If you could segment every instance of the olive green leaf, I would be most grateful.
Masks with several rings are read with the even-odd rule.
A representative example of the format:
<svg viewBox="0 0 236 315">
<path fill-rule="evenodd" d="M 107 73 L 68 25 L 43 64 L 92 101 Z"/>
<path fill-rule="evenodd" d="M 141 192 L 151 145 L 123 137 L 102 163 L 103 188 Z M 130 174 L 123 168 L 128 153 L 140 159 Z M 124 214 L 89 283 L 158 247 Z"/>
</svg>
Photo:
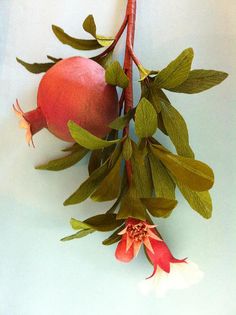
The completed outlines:
<svg viewBox="0 0 236 315">
<path fill-rule="evenodd" d="M 118 61 L 115 61 L 109 65 L 106 70 L 105 77 L 107 83 L 114 86 L 117 86 L 124 89 L 125 88 L 127 88 L 129 84 L 129 80 L 123 69 Z"/>
<path fill-rule="evenodd" d="M 62 152 L 73 152 L 77 151 L 81 149 L 81 146 L 79 144 L 75 143 L 73 145 L 62 150 Z"/>
<path fill-rule="evenodd" d="M 145 147 L 142 151 L 138 149 L 136 144 L 133 142 L 132 144 L 133 152 L 131 160 L 132 169 L 133 185 L 136 193 L 139 198 L 148 198 L 152 196 L 153 188 L 152 178 L 151 174 L 150 165 L 149 165 L 147 156 L 145 154 L 146 152 Z"/>
<path fill-rule="evenodd" d="M 84 21 L 83 24 L 83 29 L 87 32 L 91 34 L 95 39 L 96 37 L 96 25 L 93 15 L 88 15 Z"/>
<path fill-rule="evenodd" d="M 85 229 L 87 230 L 82 230 L 78 232 L 75 234 L 62 238 L 61 241 L 69 241 L 74 239 L 78 239 L 86 236 L 96 231 L 92 229 Z"/>
<path fill-rule="evenodd" d="M 16 58 L 17 62 L 21 64 L 23 66 L 30 72 L 36 74 L 42 73 L 48 71 L 51 67 L 55 65 L 55 63 L 54 62 L 44 63 L 34 63 L 32 64 L 25 62 L 22 60 L 18 58 Z"/>
<path fill-rule="evenodd" d="M 82 202 L 88 198 L 96 189 L 105 176 L 108 174 L 109 170 L 108 165 L 108 161 L 105 163 L 91 174 L 87 180 L 81 184 L 79 188 L 67 199 L 64 203 L 65 206 L 70 205 L 77 204 Z"/>
<path fill-rule="evenodd" d="M 47 54 L 47 58 L 55 63 L 59 62 L 60 61 L 64 59 L 61 58 L 56 58 L 52 56 L 48 55 Z"/>
<path fill-rule="evenodd" d="M 111 245 L 118 242 L 119 241 L 120 241 L 122 236 L 117 233 L 121 232 L 125 227 L 125 225 L 122 225 L 122 226 L 118 228 L 115 232 L 102 242 L 102 244 L 107 246 L 110 245 Z"/>
<path fill-rule="evenodd" d="M 90 157 L 88 167 L 89 175 L 94 172 L 94 171 L 100 167 L 102 160 L 102 150 L 94 150 L 93 152 L 92 150 Z"/>
<path fill-rule="evenodd" d="M 147 84 L 143 82 L 141 84 L 142 93 L 142 97 L 144 97 L 149 101 L 150 101 L 153 106 L 157 112 L 158 114 L 161 110 L 160 99 L 159 91 L 161 91 L 157 88 L 156 87 L 152 79 L 149 79 L 149 83 Z"/>
<path fill-rule="evenodd" d="M 82 147 L 80 147 L 80 149 L 76 151 L 72 151 L 69 155 L 66 156 L 55 160 L 50 161 L 46 164 L 37 166 L 35 168 L 39 170 L 59 171 L 70 167 L 79 162 L 88 152 L 88 150 Z"/>
<path fill-rule="evenodd" d="M 180 55 L 165 68 L 158 73 L 155 79 L 155 83 L 158 88 L 163 88 L 167 89 L 174 88 L 179 85 L 181 84 L 188 78 L 192 63 L 194 55 L 193 49 L 191 48 L 187 48 L 189 49 L 184 50 Z"/>
<path fill-rule="evenodd" d="M 71 135 L 74 140 L 79 144 L 84 147 L 90 150 L 96 150 L 111 146 L 112 145 L 120 142 L 123 139 L 120 139 L 109 141 L 104 140 L 95 136 L 84 129 L 74 122 L 73 121 L 69 121 L 68 123 L 68 127 Z"/>
<path fill-rule="evenodd" d="M 155 156 L 161 160 L 161 161 L 168 169 L 182 184 L 195 191 L 205 191 L 209 189 L 213 186 L 214 180 L 214 174 L 211 168 L 207 165 L 199 161 L 193 159 L 175 155 L 170 153 L 163 147 L 159 145 L 154 145 L 154 144 L 150 147 L 152 152 Z"/>
<path fill-rule="evenodd" d="M 152 154 L 149 154 L 148 156 L 150 164 L 153 183 L 156 197 L 163 198 L 171 199 L 175 199 L 175 185 L 172 179 L 169 175 L 168 172 L 161 162 Z"/>
<path fill-rule="evenodd" d="M 117 160 L 112 168 L 108 174 L 102 181 L 99 185 L 97 189 L 95 190 L 91 196 L 91 199 L 97 202 L 111 201 L 119 196 L 121 185 L 121 178 L 120 174 L 121 162 L 121 155 Z"/>
<path fill-rule="evenodd" d="M 175 179 L 178 187 L 184 197 L 192 208 L 196 211 L 202 216 L 207 219 L 211 218 L 212 214 L 212 202 L 211 197 L 208 191 L 198 192 L 190 190 L 189 188 L 185 186 L 180 182 Z"/>
<path fill-rule="evenodd" d="M 82 229 L 89 229 L 89 228 L 94 230 L 104 232 L 111 231 L 120 226 L 123 222 L 122 220 L 117 220 L 116 218 L 116 214 L 108 213 L 106 214 L 102 214 L 91 217 L 83 221 L 84 222 L 72 218 L 70 223 L 71 223 L 72 228 L 77 230 Z"/>
<path fill-rule="evenodd" d="M 138 105 L 137 106 L 135 114 L 135 132 L 138 137 L 142 138 L 146 138 L 151 136 L 156 132 L 157 128 L 157 114 L 153 106 L 146 98 L 142 98 Z"/>
<path fill-rule="evenodd" d="M 126 219 L 130 217 L 137 218 L 135 219 L 145 220 L 146 218 L 146 208 L 144 204 L 141 201 L 138 196 L 134 185 L 131 185 L 126 193 L 121 200 L 121 203 L 120 208 L 117 215 L 117 219 Z"/>
<path fill-rule="evenodd" d="M 167 132 L 175 147 L 178 154 L 187 157 L 194 158 L 194 154 L 189 144 L 189 136 L 187 127 L 186 123 L 184 119 L 178 111 L 168 102 L 161 102 L 161 109 L 162 107 L 161 113 L 164 125 Z"/>
<path fill-rule="evenodd" d="M 90 15 L 84 20 L 83 25 L 84 30 L 92 35 L 97 41 L 100 45 L 104 47 L 109 46 L 111 45 L 114 39 L 110 37 L 107 37 L 100 35 L 97 34 L 97 29 L 95 21 L 93 15 Z"/>
<path fill-rule="evenodd" d="M 97 56 L 90 58 L 93 60 L 98 63 L 105 69 L 107 69 L 107 68 L 113 61 L 113 51 L 110 52 L 106 55 L 98 58 Z"/>
<path fill-rule="evenodd" d="M 109 124 L 109 127 L 116 130 L 120 130 L 125 128 L 126 126 L 134 116 L 136 109 L 134 108 L 130 110 L 123 116 L 121 116 L 119 117 Z"/>
<path fill-rule="evenodd" d="M 167 217 L 171 214 L 173 210 L 176 206 L 178 201 L 169 199 L 161 198 L 141 198 L 141 200 L 144 204 L 153 217 L 162 217 L 166 218 Z"/>
<path fill-rule="evenodd" d="M 212 70 L 207 70 L 200 69 L 196 70 L 193 70 L 190 72 L 188 77 L 186 81 L 185 81 L 181 84 L 173 88 L 168 89 L 173 92 L 182 93 L 192 94 L 201 92 L 209 89 L 219 84 L 223 81 L 228 77 L 228 74 L 224 72 Z"/>
<path fill-rule="evenodd" d="M 123 157 L 126 161 L 130 160 L 131 156 L 132 156 L 132 152 L 133 152 L 131 139 L 128 137 L 127 137 L 124 142 L 123 145 L 122 153 Z"/>
<path fill-rule="evenodd" d="M 65 33 L 63 29 L 55 25 L 52 25 L 52 29 L 55 35 L 62 43 L 70 46 L 78 50 L 93 50 L 98 49 L 102 47 L 95 39 L 93 40 L 79 39 L 72 37 L 69 35 Z"/>
</svg>

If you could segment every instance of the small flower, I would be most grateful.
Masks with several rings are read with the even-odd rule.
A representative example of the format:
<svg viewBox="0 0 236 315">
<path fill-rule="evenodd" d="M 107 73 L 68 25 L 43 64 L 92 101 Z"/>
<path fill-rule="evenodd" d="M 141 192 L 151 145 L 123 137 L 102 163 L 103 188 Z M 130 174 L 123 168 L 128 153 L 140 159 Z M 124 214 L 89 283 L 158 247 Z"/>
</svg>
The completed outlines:
<svg viewBox="0 0 236 315">
<path fill-rule="evenodd" d="M 124 230 L 119 233 L 119 235 L 122 235 L 122 239 L 118 244 L 115 255 L 117 259 L 123 262 L 127 262 L 131 261 L 135 257 L 136 257 L 143 243 L 147 249 L 150 253 L 154 254 L 154 250 L 152 246 L 153 241 L 157 241 L 162 242 L 162 240 L 156 234 L 154 229 L 155 225 L 151 225 L 144 221 L 139 220 L 129 218 L 131 219 L 126 220 L 126 226 Z"/>
</svg>

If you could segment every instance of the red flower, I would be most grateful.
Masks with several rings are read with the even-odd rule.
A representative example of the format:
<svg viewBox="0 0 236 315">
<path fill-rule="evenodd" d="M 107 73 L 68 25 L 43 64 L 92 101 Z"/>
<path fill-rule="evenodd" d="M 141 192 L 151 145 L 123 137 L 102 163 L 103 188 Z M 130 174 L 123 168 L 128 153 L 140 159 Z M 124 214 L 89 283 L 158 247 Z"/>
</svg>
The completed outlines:
<svg viewBox="0 0 236 315">
<path fill-rule="evenodd" d="M 154 254 L 154 249 L 152 245 L 153 241 L 157 241 L 162 242 L 162 240 L 156 234 L 154 229 L 155 225 L 151 225 L 144 221 L 139 220 L 130 218 L 126 220 L 126 226 L 124 230 L 119 233 L 122 237 L 121 241 L 118 244 L 115 255 L 117 259 L 123 262 L 128 262 L 132 260 L 138 253 L 143 243 L 147 249 L 150 253 Z"/>
<path fill-rule="evenodd" d="M 153 276 L 156 273 L 158 265 L 164 272 L 169 273 L 170 271 L 170 263 L 185 263 L 185 259 L 179 260 L 174 258 L 164 241 L 159 238 L 155 230 L 155 225 L 151 225 L 144 221 L 139 220 L 130 218 L 131 219 L 126 220 L 126 226 L 124 230 L 118 233 L 123 236 L 117 247 L 115 255 L 117 259 L 123 262 L 128 262 L 132 260 L 138 253 L 143 243 L 146 248 L 146 252 L 153 265 L 154 269 L 153 273 L 149 278 Z"/>
</svg>

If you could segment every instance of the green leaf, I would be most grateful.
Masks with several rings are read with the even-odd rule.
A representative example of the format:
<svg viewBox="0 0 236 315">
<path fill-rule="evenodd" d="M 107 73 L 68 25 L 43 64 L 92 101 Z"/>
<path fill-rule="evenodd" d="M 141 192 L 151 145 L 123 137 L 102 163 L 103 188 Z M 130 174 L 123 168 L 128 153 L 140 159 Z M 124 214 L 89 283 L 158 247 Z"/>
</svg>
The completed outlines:
<svg viewBox="0 0 236 315">
<path fill-rule="evenodd" d="M 187 157 L 194 158 L 194 154 L 189 144 L 189 136 L 187 127 L 186 123 L 184 119 L 178 111 L 168 102 L 161 102 L 161 106 L 162 108 L 161 113 L 164 125 L 167 132 L 175 147 L 178 154 Z"/>
<path fill-rule="evenodd" d="M 121 88 L 127 88 L 129 84 L 129 80 L 123 69 L 118 61 L 115 61 L 109 65 L 106 70 L 105 77 L 107 83 L 111 85 L 120 87 Z"/>
<path fill-rule="evenodd" d="M 93 60 L 98 63 L 105 69 L 107 69 L 107 68 L 113 61 L 113 51 L 110 52 L 106 55 L 102 57 L 100 57 L 98 58 L 97 56 L 90 58 Z"/>
<path fill-rule="evenodd" d="M 107 246 L 116 243 L 121 240 L 122 236 L 117 233 L 121 232 L 125 227 L 125 225 L 122 225 L 122 226 L 118 228 L 115 232 L 102 242 L 102 244 Z"/>
<path fill-rule="evenodd" d="M 80 150 L 81 146 L 79 144 L 75 143 L 73 145 L 62 150 L 62 152 L 74 152 Z"/>
<path fill-rule="evenodd" d="M 149 79 L 149 83 L 147 84 L 143 82 L 142 84 L 141 82 L 142 96 L 143 97 L 144 97 L 149 101 L 150 101 L 153 106 L 157 112 L 158 114 L 161 110 L 160 99 L 159 92 L 160 90 L 156 88 L 156 87 L 152 79 Z"/>
<path fill-rule="evenodd" d="M 52 56 L 48 55 L 47 54 L 47 58 L 55 63 L 59 62 L 60 61 L 64 59 L 61 58 L 56 58 Z"/>
<path fill-rule="evenodd" d="M 162 162 L 168 169 L 182 184 L 195 191 L 205 191 L 209 189 L 213 186 L 214 180 L 214 174 L 211 168 L 207 165 L 199 161 L 193 159 L 175 155 L 170 153 L 166 149 L 159 145 L 152 145 L 151 150 L 154 155 L 162 161 Z"/>
<path fill-rule="evenodd" d="M 69 35 L 65 33 L 63 29 L 55 25 L 52 25 L 52 29 L 57 38 L 64 44 L 68 45 L 78 50 L 93 50 L 98 49 L 102 47 L 95 39 L 93 40 L 79 39 L 72 37 Z"/>
<path fill-rule="evenodd" d="M 142 220 L 146 220 L 146 208 L 137 195 L 134 185 L 131 185 L 128 190 L 126 194 L 122 197 L 120 208 L 117 215 L 117 219 L 126 219 L 130 217 L 131 217 Z"/>
<path fill-rule="evenodd" d="M 35 168 L 39 170 L 59 171 L 70 167 L 79 162 L 88 152 L 88 150 L 82 147 L 79 148 L 81 149 L 77 151 L 73 151 L 68 155 L 64 157 L 54 160 L 51 161 L 46 164 L 37 166 Z"/>
<path fill-rule="evenodd" d="M 192 70 L 189 74 L 187 80 L 182 83 L 182 84 L 170 89 L 169 90 L 173 92 L 182 93 L 192 94 L 201 92 L 209 89 L 219 84 L 223 81 L 228 77 L 228 74 L 224 72 L 212 70 L 207 70 L 200 69 L 196 70 Z"/>
<path fill-rule="evenodd" d="M 88 198 L 96 189 L 105 176 L 108 174 L 109 170 L 108 165 L 108 161 L 105 163 L 99 168 L 92 173 L 86 181 L 82 183 L 78 189 L 67 199 L 64 203 L 65 206 L 70 205 L 77 204 L 82 202 Z"/>
<path fill-rule="evenodd" d="M 120 220 L 116 220 L 116 215 L 111 213 L 106 213 L 108 214 L 102 214 L 91 217 L 83 221 L 83 222 L 72 218 L 70 223 L 71 223 L 73 229 L 79 230 L 80 229 L 92 229 L 98 231 L 104 232 L 111 231 L 120 226 L 120 225 L 124 222 Z"/>
<path fill-rule="evenodd" d="M 135 108 L 130 110 L 123 116 L 121 116 L 119 117 L 109 124 L 109 127 L 116 130 L 120 130 L 125 128 L 130 121 L 134 116 L 136 108 L 135 110 Z"/>
<path fill-rule="evenodd" d="M 121 156 L 116 162 L 108 174 L 99 185 L 98 187 L 91 196 L 91 200 L 98 202 L 110 201 L 118 197 L 120 192 L 121 184 L 120 167 L 121 169 Z"/>
<path fill-rule="evenodd" d="M 151 171 L 154 188 L 156 197 L 163 198 L 171 199 L 175 199 L 175 185 L 172 179 L 169 175 L 167 170 L 166 169 L 162 164 L 153 154 L 148 155 L 151 168 Z"/>
<path fill-rule="evenodd" d="M 169 199 L 161 198 L 141 198 L 141 200 L 144 204 L 153 217 L 162 217 L 166 218 L 167 217 L 171 214 L 173 210 L 176 206 L 178 201 Z"/>
<path fill-rule="evenodd" d="M 135 132 L 138 137 L 142 138 L 146 138 L 151 136 L 156 132 L 157 126 L 157 114 L 153 106 L 146 98 L 142 98 L 137 107 L 135 114 Z"/>
<path fill-rule="evenodd" d="M 179 85 L 181 84 L 188 78 L 192 63 L 194 55 L 193 49 L 191 48 L 187 48 L 189 49 L 184 50 L 180 55 L 165 68 L 159 72 L 155 79 L 155 83 L 158 88 L 163 88 L 167 89 L 174 88 Z"/>
<path fill-rule="evenodd" d="M 91 173 L 92 173 L 101 166 L 102 158 L 102 150 L 94 150 L 93 152 L 92 150 L 90 157 L 88 167 L 89 175 L 91 175 Z"/>
<path fill-rule="evenodd" d="M 108 37 L 100 35 L 97 34 L 97 30 L 95 21 L 93 15 L 89 15 L 85 20 L 83 23 L 83 26 L 84 30 L 92 35 L 102 47 L 106 47 L 111 45 L 114 39 L 115 38 L 109 37 Z"/>
<path fill-rule="evenodd" d="M 81 230 L 81 229 L 83 230 L 93 228 L 88 224 L 73 218 L 71 218 L 70 223 L 72 228 L 76 230 Z"/>
<path fill-rule="evenodd" d="M 128 136 L 127 139 L 124 141 L 123 146 L 122 153 L 123 157 L 126 161 L 130 160 L 130 159 L 132 156 L 132 152 L 133 152 L 131 139 Z"/>
<path fill-rule="evenodd" d="M 78 239 L 86 236 L 94 232 L 96 232 L 92 229 L 85 229 L 87 230 L 82 230 L 78 232 L 75 234 L 62 238 L 61 241 L 67 241 L 75 239 Z"/>
<path fill-rule="evenodd" d="M 87 32 L 91 34 L 95 39 L 96 37 L 96 25 L 93 15 L 88 15 L 90 16 L 87 16 L 83 23 L 83 29 Z"/>
<path fill-rule="evenodd" d="M 190 190 L 190 189 L 182 184 L 178 181 L 176 181 L 178 187 L 184 197 L 192 208 L 196 211 L 202 216 L 207 219 L 211 218 L 212 214 L 212 202 L 211 197 L 208 191 L 198 192 Z"/>
<path fill-rule="evenodd" d="M 138 149 L 136 144 L 133 142 L 132 144 L 133 152 L 131 160 L 132 166 L 133 187 L 135 191 L 137 196 L 140 198 L 148 198 L 152 196 L 153 189 L 153 185 L 152 180 L 150 167 L 148 161 L 146 154 L 146 149 L 145 147 L 142 151 Z"/>
<path fill-rule="evenodd" d="M 69 120 L 68 125 L 71 135 L 76 142 L 82 146 L 90 150 L 96 150 L 111 146 L 112 145 L 118 143 L 122 141 L 122 139 L 119 139 L 111 141 L 107 141 L 97 137 L 93 135 L 86 130 L 81 127 L 74 122 Z"/>
<path fill-rule="evenodd" d="M 55 63 L 54 62 L 46 63 L 32 63 L 34 64 L 27 63 L 22 60 L 18 58 L 16 58 L 17 62 L 21 64 L 23 66 L 30 72 L 36 74 L 42 73 L 48 71 L 51 67 L 55 65 Z"/>
<path fill-rule="evenodd" d="M 100 35 L 97 34 L 96 37 L 97 41 L 101 46 L 106 47 L 110 46 L 113 43 L 114 39 L 113 37 L 104 36 Z"/>
</svg>

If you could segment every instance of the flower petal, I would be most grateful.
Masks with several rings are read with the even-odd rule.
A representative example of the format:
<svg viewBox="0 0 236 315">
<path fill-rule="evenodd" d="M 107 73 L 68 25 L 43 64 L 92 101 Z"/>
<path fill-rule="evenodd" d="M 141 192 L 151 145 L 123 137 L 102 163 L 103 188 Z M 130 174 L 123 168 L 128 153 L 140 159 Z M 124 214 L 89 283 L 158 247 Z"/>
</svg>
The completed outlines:
<svg viewBox="0 0 236 315">
<path fill-rule="evenodd" d="M 133 245 L 127 252 L 126 249 L 126 237 L 123 237 L 121 241 L 118 244 L 116 250 L 115 255 L 117 259 L 123 262 L 129 262 L 134 258 L 134 254 Z"/>
<path fill-rule="evenodd" d="M 203 277 L 203 273 L 195 263 L 188 261 L 185 263 L 171 263 L 171 268 L 170 273 L 166 273 L 159 267 L 157 267 L 157 270 L 154 276 L 150 279 L 140 282 L 139 287 L 140 291 L 144 294 L 148 294 L 152 290 L 154 290 L 157 297 L 163 297 L 169 289 L 183 289 L 195 284 L 199 282 Z"/>
</svg>

